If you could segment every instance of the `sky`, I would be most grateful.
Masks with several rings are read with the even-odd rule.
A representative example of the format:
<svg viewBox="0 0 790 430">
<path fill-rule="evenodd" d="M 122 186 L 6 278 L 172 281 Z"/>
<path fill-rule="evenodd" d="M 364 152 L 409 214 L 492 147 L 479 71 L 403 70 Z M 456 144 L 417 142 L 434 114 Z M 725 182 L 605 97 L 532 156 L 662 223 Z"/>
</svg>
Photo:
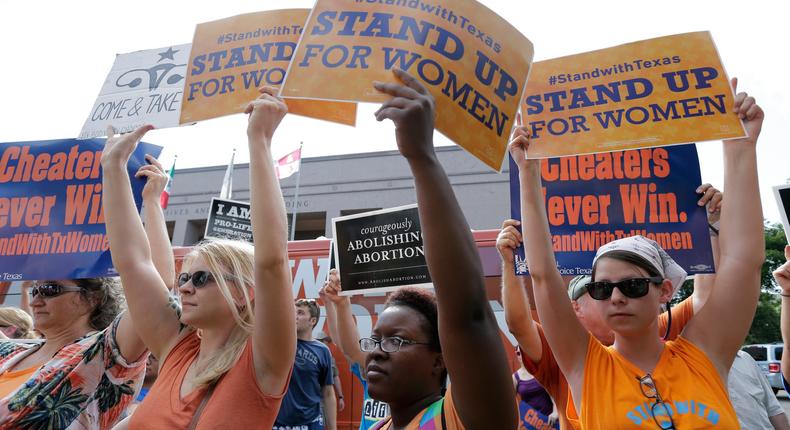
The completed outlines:
<svg viewBox="0 0 790 430">
<path fill-rule="evenodd" d="M 285 8 L 311 8 L 314 1 L 292 0 L 247 1 L 150 1 L 119 2 L 113 0 L 72 2 L 0 0 L 0 65 L 0 86 L 4 98 L 0 104 L 0 142 L 8 142 L 76 137 L 117 54 L 192 42 L 195 24 L 244 13 Z M 485 5 L 505 18 L 535 44 L 535 61 L 584 52 L 655 37 L 702 30 L 711 31 L 728 74 L 739 78 L 739 89 L 754 95 L 767 114 L 757 151 L 764 216 L 776 222 L 780 216 L 770 187 L 790 179 L 790 92 L 781 82 L 790 68 L 790 57 L 784 52 L 790 32 L 782 2 L 755 0 L 749 2 L 668 0 L 662 2 L 602 1 L 569 0 L 563 1 L 482 0 Z M 376 122 L 373 115 L 377 105 L 360 104 L 355 128 L 289 115 L 276 132 L 273 153 L 281 155 L 300 142 L 304 142 L 303 156 L 309 157 L 396 149 L 392 124 Z M 177 169 L 226 164 L 237 147 L 236 162 L 246 163 L 246 115 L 235 115 L 174 129 L 153 130 L 144 140 L 164 147 L 160 160 L 168 169 L 177 153 Z M 703 142 L 698 145 L 703 181 L 722 187 L 723 177 L 720 142 Z M 436 145 L 453 144 L 437 132 Z"/>
</svg>

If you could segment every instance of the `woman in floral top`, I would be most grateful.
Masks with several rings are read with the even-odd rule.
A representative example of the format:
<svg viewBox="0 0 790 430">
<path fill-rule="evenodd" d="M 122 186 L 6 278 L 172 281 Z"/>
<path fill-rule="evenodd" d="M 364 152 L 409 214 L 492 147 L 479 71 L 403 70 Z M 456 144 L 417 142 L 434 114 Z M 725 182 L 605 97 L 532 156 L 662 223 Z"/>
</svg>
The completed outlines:
<svg viewBox="0 0 790 430">
<path fill-rule="evenodd" d="M 116 422 L 141 386 L 145 368 L 145 348 L 134 331 L 128 314 L 118 315 L 122 308 L 123 298 L 117 281 L 109 278 L 84 279 L 41 282 L 32 289 L 33 297 L 31 304 L 37 329 L 45 335 L 46 341 L 0 341 L 0 429 L 109 429 Z"/>
<path fill-rule="evenodd" d="M 0 340 L 0 429 L 109 429 L 123 416 L 142 385 L 147 354 L 145 346 L 138 336 L 128 313 L 122 313 L 125 301 L 120 283 L 112 277 L 38 282 L 31 290 L 33 299 L 30 303 L 36 329 L 45 334 L 45 341 L 22 341 Z M 146 233 L 157 271 L 167 286 L 171 286 L 175 276 L 174 261 L 164 218 L 159 202 L 159 197 L 167 182 L 167 175 L 156 160 L 149 156 L 150 165 L 141 168 L 137 176 L 145 176 L 147 181 L 142 193 L 145 210 Z"/>
</svg>

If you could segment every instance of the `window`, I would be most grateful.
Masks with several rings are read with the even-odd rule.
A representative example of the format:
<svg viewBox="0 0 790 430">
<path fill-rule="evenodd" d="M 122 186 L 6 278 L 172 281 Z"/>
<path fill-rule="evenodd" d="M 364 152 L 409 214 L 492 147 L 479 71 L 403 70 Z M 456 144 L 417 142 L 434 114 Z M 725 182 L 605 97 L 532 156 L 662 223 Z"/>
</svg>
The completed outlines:
<svg viewBox="0 0 790 430">
<path fill-rule="evenodd" d="M 767 361 L 767 348 L 760 346 L 748 346 L 741 349 L 751 355 L 754 360 L 759 362 L 763 361 Z"/>
<path fill-rule="evenodd" d="M 778 346 L 774 348 L 775 361 L 781 361 L 783 353 L 783 346 Z"/>
</svg>

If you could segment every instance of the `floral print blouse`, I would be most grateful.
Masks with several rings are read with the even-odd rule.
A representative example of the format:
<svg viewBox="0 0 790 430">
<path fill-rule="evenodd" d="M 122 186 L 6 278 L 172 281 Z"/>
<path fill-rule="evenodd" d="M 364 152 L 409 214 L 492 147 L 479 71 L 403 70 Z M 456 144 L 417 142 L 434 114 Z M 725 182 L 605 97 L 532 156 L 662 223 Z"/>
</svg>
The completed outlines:
<svg viewBox="0 0 790 430">
<path fill-rule="evenodd" d="M 4 398 L 0 399 L 0 430 L 11 429 L 109 429 L 123 416 L 125 411 L 140 390 L 144 378 L 147 353 L 134 363 L 129 363 L 121 356 L 116 339 L 116 331 L 121 318 L 120 314 L 109 327 L 102 331 L 93 332 L 64 347 L 29 378 L 27 382 Z M 38 349 L 41 342 L 0 341 L 0 374 Z"/>
</svg>

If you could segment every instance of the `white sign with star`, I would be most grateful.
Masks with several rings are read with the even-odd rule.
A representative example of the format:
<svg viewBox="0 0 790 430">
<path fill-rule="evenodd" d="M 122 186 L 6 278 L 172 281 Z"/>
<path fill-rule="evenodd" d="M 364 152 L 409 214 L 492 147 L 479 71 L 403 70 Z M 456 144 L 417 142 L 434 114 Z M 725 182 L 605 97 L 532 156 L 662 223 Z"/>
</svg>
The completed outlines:
<svg viewBox="0 0 790 430">
<path fill-rule="evenodd" d="M 156 49 L 140 51 L 118 55 L 95 103 L 79 135 L 79 139 L 85 139 L 104 136 L 108 125 L 113 126 L 118 134 L 128 132 L 142 125 L 151 124 L 158 128 L 177 127 L 179 123 L 183 90 L 191 46 L 191 44 L 183 44 Z"/>
</svg>

